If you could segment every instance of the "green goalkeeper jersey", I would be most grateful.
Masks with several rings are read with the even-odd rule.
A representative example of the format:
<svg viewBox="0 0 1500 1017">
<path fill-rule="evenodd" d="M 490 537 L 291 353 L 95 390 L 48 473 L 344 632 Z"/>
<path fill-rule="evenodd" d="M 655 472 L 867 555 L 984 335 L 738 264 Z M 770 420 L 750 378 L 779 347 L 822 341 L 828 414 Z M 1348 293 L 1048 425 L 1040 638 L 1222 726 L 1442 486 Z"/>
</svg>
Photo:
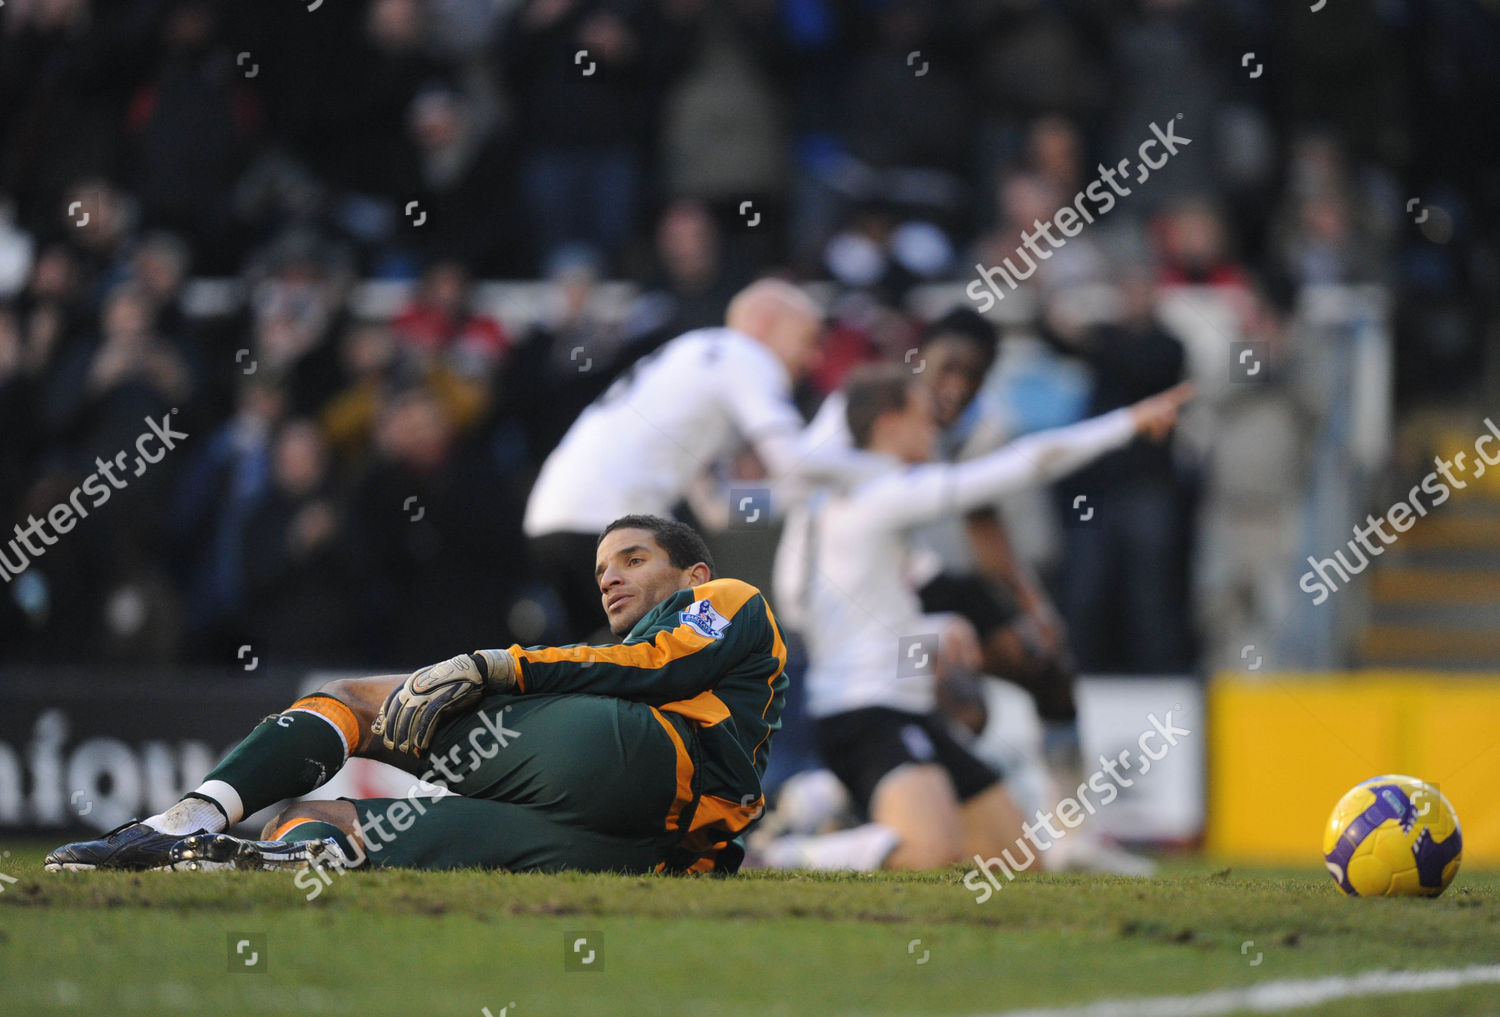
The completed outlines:
<svg viewBox="0 0 1500 1017">
<path fill-rule="evenodd" d="M 576 693 L 609 696 L 649 705 L 677 748 L 677 795 L 667 820 L 668 830 L 681 834 L 681 855 L 670 867 L 693 871 L 734 871 L 744 855 L 737 837 L 764 808 L 760 779 L 766 767 L 772 733 L 779 729 L 786 688 L 786 648 L 776 621 L 763 595 L 749 583 L 725 578 L 678 591 L 646 614 L 619 644 L 524 648 L 511 646 L 520 693 Z"/>
</svg>

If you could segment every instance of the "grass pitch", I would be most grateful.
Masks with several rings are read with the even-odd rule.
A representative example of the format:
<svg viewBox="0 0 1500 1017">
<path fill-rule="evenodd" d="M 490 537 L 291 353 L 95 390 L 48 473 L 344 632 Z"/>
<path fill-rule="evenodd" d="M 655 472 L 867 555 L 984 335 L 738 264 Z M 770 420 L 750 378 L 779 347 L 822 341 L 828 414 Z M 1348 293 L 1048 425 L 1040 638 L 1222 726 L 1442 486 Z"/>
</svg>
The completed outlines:
<svg viewBox="0 0 1500 1017">
<path fill-rule="evenodd" d="M 425 1015 L 512 1017 L 696 1014 L 730 1017 L 978 1015 L 1025 1007 L 1056 1007 L 1124 997 L 1188 994 L 1278 980 L 1389 969 L 1434 969 L 1500 961 L 1500 873 L 1465 873 L 1437 900 L 1349 900 L 1319 871 L 1219 870 L 1200 862 L 1172 862 L 1153 880 L 1065 875 L 1023 877 L 980 905 L 962 885 L 963 869 L 934 874 L 849 876 L 748 873 L 730 880 L 478 873 L 359 872 L 338 877 L 311 902 L 289 873 L 46 874 L 40 868 L 42 845 L 7 845 L 0 884 L 0 1014 L 27 1015 L 119 1013 Z M 1491 985 L 1312 1006 L 1290 1013 L 1390 1017 L 1500 1014 L 1500 987 Z"/>
</svg>

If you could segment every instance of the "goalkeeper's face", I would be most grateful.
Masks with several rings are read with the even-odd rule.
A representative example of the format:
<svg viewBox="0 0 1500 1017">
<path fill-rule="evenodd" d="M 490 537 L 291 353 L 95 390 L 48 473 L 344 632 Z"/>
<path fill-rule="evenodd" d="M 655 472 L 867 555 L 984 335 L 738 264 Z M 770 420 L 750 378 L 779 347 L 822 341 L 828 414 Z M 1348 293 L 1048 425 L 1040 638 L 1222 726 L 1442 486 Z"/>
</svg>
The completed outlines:
<svg viewBox="0 0 1500 1017">
<path fill-rule="evenodd" d="M 687 569 L 675 567 L 649 530 L 622 527 L 607 534 L 598 546 L 596 557 L 596 577 L 600 586 L 602 601 L 611 632 L 617 637 L 623 637 L 653 608 L 679 590 L 699 585 L 710 580 L 710 570 L 706 564 L 699 563 Z"/>
</svg>

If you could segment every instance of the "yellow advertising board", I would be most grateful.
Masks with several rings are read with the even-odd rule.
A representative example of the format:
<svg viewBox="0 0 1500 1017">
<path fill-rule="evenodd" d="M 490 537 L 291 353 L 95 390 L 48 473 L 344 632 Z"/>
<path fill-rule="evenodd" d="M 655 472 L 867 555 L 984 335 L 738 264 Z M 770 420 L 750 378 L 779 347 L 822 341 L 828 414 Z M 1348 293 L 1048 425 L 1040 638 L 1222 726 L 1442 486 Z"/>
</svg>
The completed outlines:
<svg viewBox="0 0 1500 1017">
<path fill-rule="evenodd" d="M 1500 864 L 1500 676 L 1399 671 L 1328 674 L 1223 674 L 1211 683 L 1208 699 L 1209 752 L 1206 847 L 1225 858 L 1300 863 L 1319 860 L 1322 830 L 1337 799 L 1356 783 L 1384 773 L 1410 774 L 1438 787 L 1456 809 L 1462 827 L 1464 863 Z"/>
</svg>

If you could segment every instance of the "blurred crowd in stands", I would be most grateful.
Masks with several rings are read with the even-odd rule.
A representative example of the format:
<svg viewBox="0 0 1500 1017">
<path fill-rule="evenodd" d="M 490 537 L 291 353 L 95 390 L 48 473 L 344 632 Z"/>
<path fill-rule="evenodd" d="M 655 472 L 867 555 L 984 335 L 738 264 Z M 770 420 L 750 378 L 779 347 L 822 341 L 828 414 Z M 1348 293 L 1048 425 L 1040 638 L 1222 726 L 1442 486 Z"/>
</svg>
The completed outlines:
<svg viewBox="0 0 1500 1017">
<path fill-rule="evenodd" d="M 1222 333 L 1268 344 L 1270 373 L 1291 371 L 1298 303 L 1310 286 L 1376 284 L 1392 294 L 1400 399 L 1448 398 L 1479 382 L 1497 319 L 1500 127 L 1468 112 L 1500 101 L 1500 31 L 1492 8 L 1467 0 L 1275 4 L 1263 0 L 325 0 L 9 0 L 0 11 L 0 533 L 60 502 L 95 467 L 165 412 L 192 438 L 0 589 L 0 661 L 234 663 L 241 645 L 276 663 L 412 667 L 463 648 L 554 638 L 545 593 L 530 580 L 518 523 L 531 477 L 577 413 L 631 362 L 682 330 L 721 322 L 728 295 L 766 271 L 824 285 L 831 321 L 823 360 L 798 399 L 807 412 L 859 362 L 902 358 L 927 316 L 921 294 L 963 285 L 1022 246 L 1020 237 L 1171 119 L 1189 144 L 1147 183 L 1046 261 L 1003 315 L 1007 343 L 1030 336 L 1086 374 L 1081 389 L 1057 371 L 987 397 L 1015 433 L 1125 404 L 1174 380 L 1194 360 L 1156 310 L 1172 290 L 1210 286 L 1230 312 Z M 1136 534 L 1156 527 L 1158 556 L 1126 566 L 1081 530 L 1057 554 L 1099 585 L 1071 620 L 1085 669 L 1134 670 L 1195 660 L 1188 597 L 1193 515 L 1214 460 L 1143 452 L 1076 482 L 1115 491 Z M 1131 659 L 1132 633 L 1110 642 L 1110 600 L 1166 583 L 1182 609 L 1156 621 L 1151 663 Z M 542 280 L 532 313 L 505 321 L 475 301 L 476 280 Z M 411 284 L 394 314 L 362 314 L 353 297 L 361 280 Z M 231 300 L 194 302 L 191 279 L 233 279 Z M 601 311 L 606 280 L 633 284 L 618 313 Z"/>
</svg>

